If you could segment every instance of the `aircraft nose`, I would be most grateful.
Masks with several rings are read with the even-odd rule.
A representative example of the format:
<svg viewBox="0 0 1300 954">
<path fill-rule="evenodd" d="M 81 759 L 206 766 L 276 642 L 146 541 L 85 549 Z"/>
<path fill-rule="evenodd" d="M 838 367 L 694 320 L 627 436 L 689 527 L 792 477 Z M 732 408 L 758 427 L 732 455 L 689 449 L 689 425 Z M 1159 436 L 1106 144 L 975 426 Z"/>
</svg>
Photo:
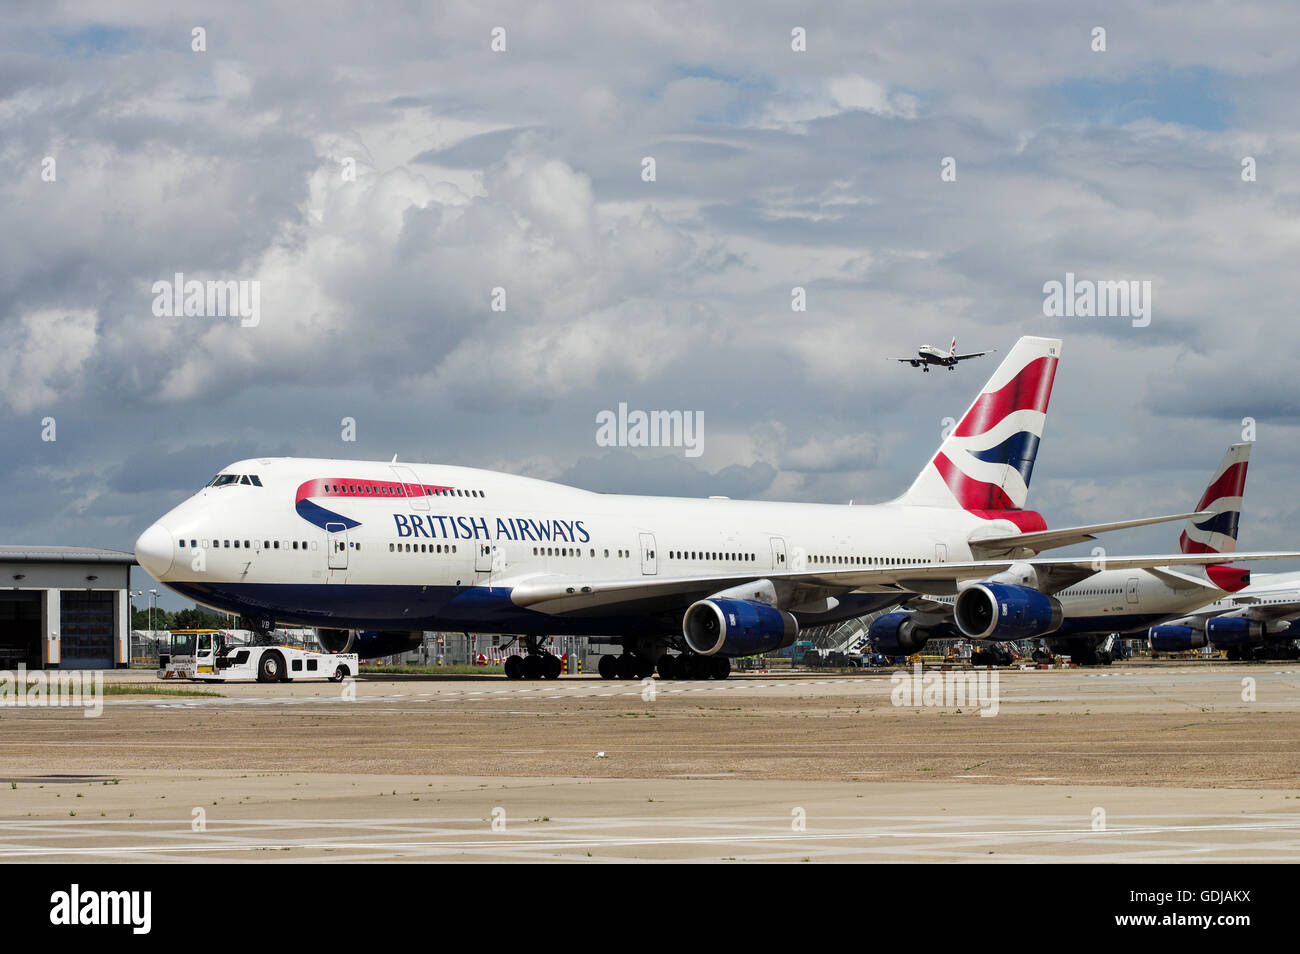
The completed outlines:
<svg viewBox="0 0 1300 954">
<path fill-rule="evenodd" d="M 171 568 L 174 557 L 173 543 L 169 531 L 160 523 L 155 523 L 145 530 L 136 541 L 134 550 L 137 561 L 143 569 L 156 579 L 161 579 Z"/>
</svg>

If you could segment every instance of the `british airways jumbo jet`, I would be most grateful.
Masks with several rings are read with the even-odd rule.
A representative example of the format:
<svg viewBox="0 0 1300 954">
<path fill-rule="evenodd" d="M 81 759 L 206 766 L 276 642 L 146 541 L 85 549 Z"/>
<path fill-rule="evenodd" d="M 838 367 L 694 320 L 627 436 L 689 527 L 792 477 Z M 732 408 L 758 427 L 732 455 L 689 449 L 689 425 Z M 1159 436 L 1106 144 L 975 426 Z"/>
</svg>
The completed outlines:
<svg viewBox="0 0 1300 954">
<path fill-rule="evenodd" d="M 559 661 L 544 648 L 553 635 L 594 635 L 622 645 L 622 655 L 602 657 L 599 671 L 608 678 L 726 677 L 731 659 L 792 645 L 800 628 L 860 616 L 917 593 L 959 593 L 958 614 L 996 641 L 1044 635 L 1060 625 L 1060 605 L 1043 590 L 1049 581 L 1094 573 L 1089 559 L 1041 559 L 1036 552 L 1093 538 L 1098 532 L 1194 516 L 1183 514 L 1050 531 L 1039 513 L 1023 509 L 1060 354 L 1059 339 L 1022 337 L 905 494 L 882 505 L 858 506 L 609 495 L 503 473 L 443 465 L 286 458 L 245 460 L 231 465 L 139 536 L 135 553 L 142 567 L 166 586 L 202 604 L 241 615 L 257 629 L 279 624 L 315 626 L 325 647 L 374 657 L 411 649 L 426 629 L 521 635 L 525 655 L 512 657 L 506 671 L 513 677 L 558 677 Z M 1109 569 L 1217 562 L 1213 553 L 1108 558 Z M 1300 557 L 1300 553 L 1236 555 L 1238 560 Z"/>
</svg>

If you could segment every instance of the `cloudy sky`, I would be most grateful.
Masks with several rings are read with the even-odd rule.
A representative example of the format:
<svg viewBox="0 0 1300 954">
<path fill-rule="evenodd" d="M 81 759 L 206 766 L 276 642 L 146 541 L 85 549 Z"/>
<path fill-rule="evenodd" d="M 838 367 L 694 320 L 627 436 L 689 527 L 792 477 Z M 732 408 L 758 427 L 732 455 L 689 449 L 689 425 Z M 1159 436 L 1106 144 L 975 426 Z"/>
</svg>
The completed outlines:
<svg viewBox="0 0 1300 954">
<path fill-rule="evenodd" d="M 1189 509 L 1246 416 L 1258 422 L 1241 545 L 1259 549 L 1300 545 L 1293 476 L 1300 468 L 1297 264 L 1300 260 L 1300 6 L 1220 2 L 1053 4 L 458 3 L 212 5 L 8 2 L 0 16 L 0 441 L 0 542 L 129 546 L 145 526 L 235 458 L 276 455 L 425 460 L 501 469 L 600 490 L 832 502 L 884 500 L 902 491 L 996 364 L 997 355 L 929 376 L 889 361 L 927 343 L 1006 351 L 1020 334 L 1063 336 L 1065 349 L 1029 502 L 1057 526 Z M 703 411 L 704 453 L 598 447 L 595 415 L 624 401 L 632 408 Z M 1044 316 L 1044 284 L 1070 272 L 1082 279 L 1151 281 L 1151 320 Z M 260 282 L 260 319 L 155 316 L 153 285 L 179 272 L 191 279 Z M 1172 550 L 1178 530 L 1157 528 L 1111 538 L 1112 553 Z M 792 288 L 806 289 L 807 311 L 792 311 Z M 356 419 L 356 442 L 342 441 L 342 419 Z"/>
</svg>

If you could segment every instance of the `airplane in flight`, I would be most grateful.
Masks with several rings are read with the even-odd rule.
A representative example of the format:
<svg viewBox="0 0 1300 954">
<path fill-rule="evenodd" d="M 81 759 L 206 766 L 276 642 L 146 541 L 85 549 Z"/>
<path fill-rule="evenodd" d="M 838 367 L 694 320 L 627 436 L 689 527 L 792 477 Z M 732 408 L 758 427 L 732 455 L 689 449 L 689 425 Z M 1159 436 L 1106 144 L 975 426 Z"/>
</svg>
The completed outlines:
<svg viewBox="0 0 1300 954">
<path fill-rule="evenodd" d="M 1060 606 L 1060 624 L 1041 636 L 1048 649 L 1083 665 L 1109 664 L 1112 660 L 1101 647 L 1110 634 L 1143 633 L 1155 624 L 1178 617 L 1248 586 L 1251 572 L 1222 563 L 1234 557 L 1251 445 L 1244 442 L 1230 446 L 1215 471 L 1178 541 L 1183 554 L 1219 555 L 1224 559 L 1205 565 L 1100 570 L 1079 579 L 1064 574 L 1039 587 Z M 924 596 L 907 601 L 903 609 L 874 618 L 867 629 L 876 651 L 889 655 L 909 655 L 920 650 L 930 638 L 962 638 L 976 641 L 976 647 L 989 645 L 982 617 L 973 622 L 960 614 L 956 605 L 961 597 Z M 976 648 L 971 657 L 975 665 L 993 659 L 993 650 Z"/>
<path fill-rule="evenodd" d="M 1300 573 L 1258 574 L 1249 586 L 1214 602 L 1185 617 L 1152 627 L 1148 634 L 1149 647 L 1154 651 L 1176 652 L 1202 648 L 1208 644 L 1226 651 L 1228 660 L 1276 659 L 1300 659 L 1300 645 L 1296 645 L 1300 629 L 1293 626 L 1300 617 Z"/>
<path fill-rule="evenodd" d="M 892 359 L 902 363 L 908 363 L 914 368 L 919 367 L 928 374 L 931 365 L 945 367 L 952 371 L 956 366 L 961 361 L 985 355 L 990 352 L 979 352 L 963 354 L 957 354 L 955 348 L 957 339 L 953 338 L 949 352 L 945 353 L 929 344 L 925 344 L 918 349 L 916 357 Z"/>
<path fill-rule="evenodd" d="M 275 623 L 316 627 L 323 646 L 372 658 L 417 647 L 425 629 L 516 635 L 524 651 L 507 666 L 511 676 L 558 677 L 560 661 L 545 648 L 552 635 L 589 636 L 622 648 L 599 662 L 602 677 L 726 678 L 732 658 L 774 651 L 793 644 L 801 627 L 841 621 L 893 605 L 909 594 L 964 591 L 958 609 L 979 622 L 989 640 L 1030 639 L 1059 624 L 1059 605 L 1044 589 L 1093 576 L 1090 558 L 1042 558 L 1037 552 L 1093 538 L 1099 532 L 1187 518 L 1189 513 L 1049 531 L 1041 514 L 1023 509 L 1060 355 L 1061 340 L 1027 336 L 1020 339 L 905 493 L 888 503 L 856 506 L 601 494 L 512 474 L 443 465 L 290 458 L 249 459 L 232 464 L 139 535 L 134 551 L 141 566 L 159 582 L 197 603 L 243 616 L 246 628 L 265 630 Z M 1217 563 L 1214 553 L 1109 558 L 1110 569 Z M 1287 554 L 1238 554 L 1240 560 L 1300 557 Z"/>
</svg>

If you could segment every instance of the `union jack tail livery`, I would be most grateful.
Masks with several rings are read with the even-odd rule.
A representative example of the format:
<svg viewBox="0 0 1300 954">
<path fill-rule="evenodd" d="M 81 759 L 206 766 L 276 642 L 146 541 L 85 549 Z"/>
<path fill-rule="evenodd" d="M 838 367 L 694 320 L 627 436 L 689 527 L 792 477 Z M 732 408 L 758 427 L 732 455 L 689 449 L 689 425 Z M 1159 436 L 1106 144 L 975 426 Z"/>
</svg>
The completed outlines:
<svg viewBox="0 0 1300 954">
<path fill-rule="evenodd" d="M 1009 519 L 1024 531 L 1045 530 L 1045 523 L 1038 513 L 1023 510 L 1038 446 L 1041 438 L 1061 348 L 1061 339 L 1022 337 L 992 375 L 984 388 L 897 504 L 962 509 L 987 519 Z"/>
<path fill-rule="evenodd" d="M 1238 527 L 1247 473 L 1251 444 L 1244 442 L 1230 446 L 1195 509 L 1199 511 L 1213 511 L 1212 515 L 1201 520 L 1189 520 L 1180 536 L 1180 548 L 1182 553 L 1235 553 L 1237 548 Z"/>
</svg>

